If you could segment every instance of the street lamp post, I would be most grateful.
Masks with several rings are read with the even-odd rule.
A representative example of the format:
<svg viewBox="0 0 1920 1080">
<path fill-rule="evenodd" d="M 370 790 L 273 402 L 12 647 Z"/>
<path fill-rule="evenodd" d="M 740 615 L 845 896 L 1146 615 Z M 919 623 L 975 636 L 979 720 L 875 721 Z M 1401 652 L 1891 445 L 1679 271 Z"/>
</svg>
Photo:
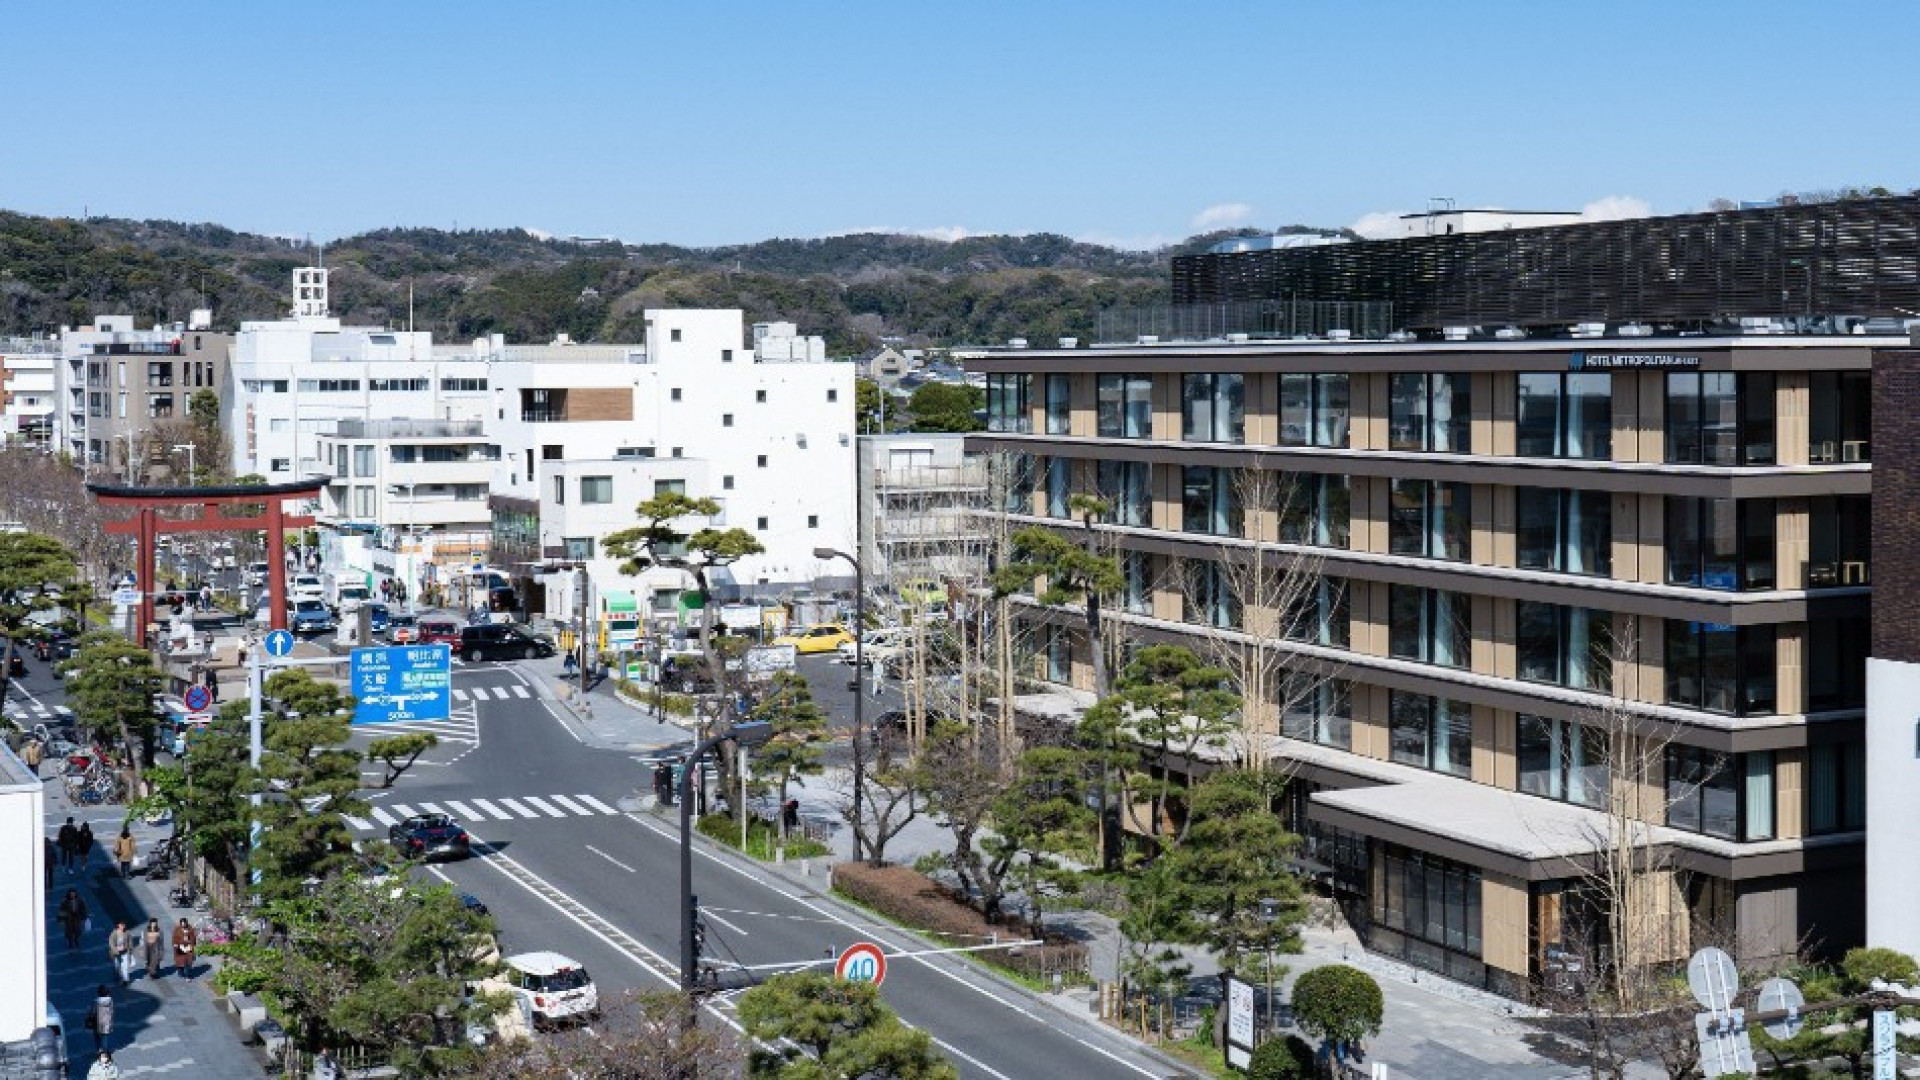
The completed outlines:
<svg viewBox="0 0 1920 1080">
<path fill-rule="evenodd" d="M 194 443 L 172 445 L 170 449 L 174 454 L 185 452 L 189 458 L 188 479 L 188 486 L 196 486 L 197 482 L 195 478 L 197 474 L 195 462 L 195 456 L 196 448 Z"/>
<path fill-rule="evenodd" d="M 846 552 L 826 547 L 816 547 L 813 552 L 814 558 L 822 560 L 842 559 L 854 569 L 855 587 L 855 616 L 853 771 L 852 793 L 853 861 L 858 862 L 864 858 L 863 788 L 864 784 L 864 690 L 862 683 L 865 673 L 864 663 L 865 597 L 863 568 L 857 558 Z"/>
<path fill-rule="evenodd" d="M 772 735 L 771 725 L 763 722 L 738 724 L 701 742 L 686 759 L 679 787 L 680 817 L 680 895 L 682 911 L 680 940 L 681 948 L 681 989 L 688 997 L 687 1025 L 692 1026 L 698 1017 L 692 997 L 698 982 L 698 957 L 695 945 L 695 923 L 697 919 L 697 902 L 692 890 L 692 862 L 691 839 L 692 815 L 692 783 L 703 758 L 721 744 L 731 741 L 742 747 L 763 745 Z"/>
</svg>

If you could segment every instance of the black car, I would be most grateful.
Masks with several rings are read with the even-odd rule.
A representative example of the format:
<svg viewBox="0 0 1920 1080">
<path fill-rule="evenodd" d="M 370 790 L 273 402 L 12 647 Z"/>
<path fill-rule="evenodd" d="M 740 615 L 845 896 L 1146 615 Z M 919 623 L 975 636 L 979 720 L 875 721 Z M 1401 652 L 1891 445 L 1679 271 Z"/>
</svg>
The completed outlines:
<svg viewBox="0 0 1920 1080">
<path fill-rule="evenodd" d="M 551 640 L 533 634 L 518 625 L 503 623 L 488 623 L 463 627 L 460 632 L 460 641 L 455 650 L 466 662 L 497 659 L 533 659 L 555 656 L 556 648 Z"/>
<path fill-rule="evenodd" d="M 396 851 L 404 857 L 427 860 L 446 859 L 464 859 L 470 855 L 470 839 L 465 829 L 449 815 L 426 813 L 412 816 L 390 827 L 389 838 Z"/>
</svg>

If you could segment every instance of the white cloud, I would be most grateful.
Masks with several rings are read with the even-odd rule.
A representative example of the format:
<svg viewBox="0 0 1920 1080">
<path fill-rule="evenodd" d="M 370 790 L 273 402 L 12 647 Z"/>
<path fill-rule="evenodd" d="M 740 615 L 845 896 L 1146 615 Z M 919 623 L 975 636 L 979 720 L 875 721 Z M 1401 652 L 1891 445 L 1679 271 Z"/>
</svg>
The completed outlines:
<svg viewBox="0 0 1920 1080">
<path fill-rule="evenodd" d="M 1372 239 L 1389 238 L 1403 235 L 1403 226 L 1401 220 L 1406 211 L 1393 210 L 1365 213 L 1349 227 L 1364 238 Z"/>
<path fill-rule="evenodd" d="M 1236 202 L 1214 204 L 1194 215 L 1190 222 L 1190 227 L 1197 232 L 1202 232 L 1244 224 L 1252 217 L 1253 209 L 1249 204 Z"/>
<path fill-rule="evenodd" d="M 1648 201 L 1636 197 L 1623 195 L 1608 195 L 1588 203 L 1582 207 L 1581 214 L 1583 218 L 1595 221 L 1604 221 L 1652 217 L 1652 206 Z"/>
</svg>

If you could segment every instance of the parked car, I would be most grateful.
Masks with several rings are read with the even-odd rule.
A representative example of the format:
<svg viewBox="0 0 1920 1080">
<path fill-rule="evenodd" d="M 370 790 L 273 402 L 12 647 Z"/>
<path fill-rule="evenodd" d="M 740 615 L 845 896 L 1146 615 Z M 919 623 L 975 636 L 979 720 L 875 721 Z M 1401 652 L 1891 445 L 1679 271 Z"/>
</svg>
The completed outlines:
<svg viewBox="0 0 1920 1080">
<path fill-rule="evenodd" d="M 870 665 L 884 665 L 906 655 L 912 646 L 912 640 L 907 629 L 900 627 L 882 627 L 867 632 L 863 641 L 857 643 L 863 660 Z M 856 642 L 850 641 L 837 646 L 836 658 L 839 662 L 852 664 L 855 658 Z"/>
<path fill-rule="evenodd" d="M 416 615 L 401 613 L 390 613 L 387 618 L 386 633 L 389 642 L 396 645 L 411 644 L 420 639 L 420 627 Z"/>
<path fill-rule="evenodd" d="M 395 850 L 404 857 L 430 861 L 444 859 L 464 859 L 470 856 L 470 838 L 465 829 L 449 815 L 437 813 L 421 813 L 390 826 L 389 839 Z"/>
<path fill-rule="evenodd" d="M 445 644 L 457 648 L 461 641 L 461 628 L 456 622 L 441 620 L 428 620 L 419 623 L 417 641 L 422 644 Z"/>
<path fill-rule="evenodd" d="M 336 623 L 332 612 L 319 598 L 304 598 L 293 601 L 288 627 L 296 633 L 314 633 L 330 631 L 336 629 Z"/>
<path fill-rule="evenodd" d="M 365 605 L 369 614 L 369 629 L 371 633 L 378 634 L 386 633 L 389 628 L 391 619 L 389 608 L 383 603 L 377 602 Z"/>
<path fill-rule="evenodd" d="M 496 659 L 531 659 L 555 656 L 556 648 L 552 640 L 534 634 L 521 625 L 509 623 L 491 623 L 460 628 L 459 642 L 453 649 L 467 662 Z"/>
<path fill-rule="evenodd" d="M 502 976 L 510 991 L 529 1005 L 535 1028 L 548 1028 L 564 1022 L 596 1019 L 599 1015 L 597 988 L 583 965 L 559 953 L 542 951 L 519 954 L 505 958 Z"/>
<path fill-rule="evenodd" d="M 796 634 L 783 635 L 774 639 L 772 645 L 793 645 L 800 654 L 834 653 L 839 646 L 854 641 L 853 635 L 844 627 L 837 624 L 821 624 Z"/>
</svg>

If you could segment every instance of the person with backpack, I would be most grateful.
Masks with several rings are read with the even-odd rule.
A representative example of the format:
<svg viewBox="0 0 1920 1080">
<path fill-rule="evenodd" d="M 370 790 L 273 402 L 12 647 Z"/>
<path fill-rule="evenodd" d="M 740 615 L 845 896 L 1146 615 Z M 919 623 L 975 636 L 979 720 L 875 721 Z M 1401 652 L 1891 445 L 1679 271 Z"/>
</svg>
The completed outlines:
<svg viewBox="0 0 1920 1080">
<path fill-rule="evenodd" d="M 110 960 L 121 985 L 129 985 L 131 981 L 133 954 L 133 938 L 124 921 L 116 923 L 107 940 L 107 949 Z"/>
</svg>

